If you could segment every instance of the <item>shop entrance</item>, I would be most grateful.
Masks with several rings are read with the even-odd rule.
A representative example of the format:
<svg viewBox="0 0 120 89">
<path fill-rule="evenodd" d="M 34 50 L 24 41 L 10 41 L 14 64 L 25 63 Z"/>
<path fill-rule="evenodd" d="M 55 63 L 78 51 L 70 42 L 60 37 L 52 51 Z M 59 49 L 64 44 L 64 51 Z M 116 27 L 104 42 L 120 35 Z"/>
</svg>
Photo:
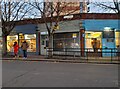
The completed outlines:
<svg viewBox="0 0 120 89">
<path fill-rule="evenodd" d="M 90 31 L 88 32 L 89 31 L 85 32 L 86 36 L 85 34 L 85 47 L 87 50 L 87 55 L 90 56 L 102 56 L 102 49 L 101 51 L 102 43 L 102 39 L 101 35 L 102 37 L 102 32 L 94 32 Z"/>
<path fill-rule="evenodd" d="M 41 35 L 41 55 L 47 55 L 48 42 L 47 36 L 45 35 Z"/>
<path fill-rule="evenodd" d="M 100 49 L 100 40 L 96 38 L 92 38 L 92 40 L 91 44 L 94 52 L 98 52 L 98 49 Z"/>
</svg>

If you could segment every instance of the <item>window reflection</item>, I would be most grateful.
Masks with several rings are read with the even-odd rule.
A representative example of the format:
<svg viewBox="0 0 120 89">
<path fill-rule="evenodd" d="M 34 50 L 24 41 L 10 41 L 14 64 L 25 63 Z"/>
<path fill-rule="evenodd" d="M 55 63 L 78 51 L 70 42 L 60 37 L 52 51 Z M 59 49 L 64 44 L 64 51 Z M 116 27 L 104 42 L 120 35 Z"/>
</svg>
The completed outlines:
<svg viewBox="0 0 120 89">
<path fill-rule="evenodd" d="M 79 32 L 73 32 L 75 33 L 70 32 L 72 33 L 58 33 L 54 34 L 54 43 L 53 41 L 54 45 L 53 47 L 56 48 L 79 48 Z M 73 36 L 74 36 L 74 37 L 73 38 Z"/>
</svg>

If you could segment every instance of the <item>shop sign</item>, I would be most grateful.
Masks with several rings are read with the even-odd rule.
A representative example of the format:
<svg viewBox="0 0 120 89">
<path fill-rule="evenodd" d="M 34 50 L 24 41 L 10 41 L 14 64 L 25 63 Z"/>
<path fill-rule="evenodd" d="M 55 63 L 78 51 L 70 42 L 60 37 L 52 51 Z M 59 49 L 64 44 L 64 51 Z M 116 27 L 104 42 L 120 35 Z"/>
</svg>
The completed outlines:
<svg viewBox="0 0 120 89">
<path fill-rule="evenodd" d="M 77 34 L 75 33 L 74 32 L 72 37 L 74 38 L 77 38 Z"/>
<path fill-rule="evenodd" d="M 25 35 L 25 39 L 35 39 L 36 38 L 35 35 Z"/>
<path fill-rule="evenodd" d="M 10 37 L 11 40 L 15 40 L 17 38 L 15 37 Z"/>
<path fill-rule="evenodd" d="M 31 38 L 35 38 L 34 35 L 29 35 L 26 37 Z"/>
<path fill-rule="evenodd" d="M 63 17 L 65 19 L 72 19 L 73 17 L 73 15 L 68 15 Z"/>
</svg>

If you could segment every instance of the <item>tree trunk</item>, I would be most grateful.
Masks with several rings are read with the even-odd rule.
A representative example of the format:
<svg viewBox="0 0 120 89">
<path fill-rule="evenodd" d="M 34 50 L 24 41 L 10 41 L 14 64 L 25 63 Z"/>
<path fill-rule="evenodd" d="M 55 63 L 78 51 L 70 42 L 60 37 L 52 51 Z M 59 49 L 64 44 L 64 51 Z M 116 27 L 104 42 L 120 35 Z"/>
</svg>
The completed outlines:
<svg viewBox="0 0 120 89">
<path fill-rule="evenodd" d="M 3 48 L 2 52 L 3 56 L 7 55 L 7 36 L 2 36 L 3 38 Z"/>
<path fill-rule="evenodd" d="M 52 58 L 53 54 L 53 34 L 50 34 L 49 39 L 49 48 L 48 46 L 49 49 L 48 54 L 48 58 Z"/>
</svg>

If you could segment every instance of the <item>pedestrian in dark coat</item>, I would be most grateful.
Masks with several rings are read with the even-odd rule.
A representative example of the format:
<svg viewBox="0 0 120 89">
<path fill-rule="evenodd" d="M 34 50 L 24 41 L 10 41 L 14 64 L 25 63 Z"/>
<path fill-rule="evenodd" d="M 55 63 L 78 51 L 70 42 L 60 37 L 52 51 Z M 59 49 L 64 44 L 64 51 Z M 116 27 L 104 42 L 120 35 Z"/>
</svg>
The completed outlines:
<svg viewBox="0 0 120 89">
<path fill-rule="evenodd" d="M 27 50 L 29 46 L 27 42 L 25 41 L 24 41 L 21 46 L 22 50 L 23 50 L 23 54 L 24 58 L 27 58 Z"/>
</svg>

